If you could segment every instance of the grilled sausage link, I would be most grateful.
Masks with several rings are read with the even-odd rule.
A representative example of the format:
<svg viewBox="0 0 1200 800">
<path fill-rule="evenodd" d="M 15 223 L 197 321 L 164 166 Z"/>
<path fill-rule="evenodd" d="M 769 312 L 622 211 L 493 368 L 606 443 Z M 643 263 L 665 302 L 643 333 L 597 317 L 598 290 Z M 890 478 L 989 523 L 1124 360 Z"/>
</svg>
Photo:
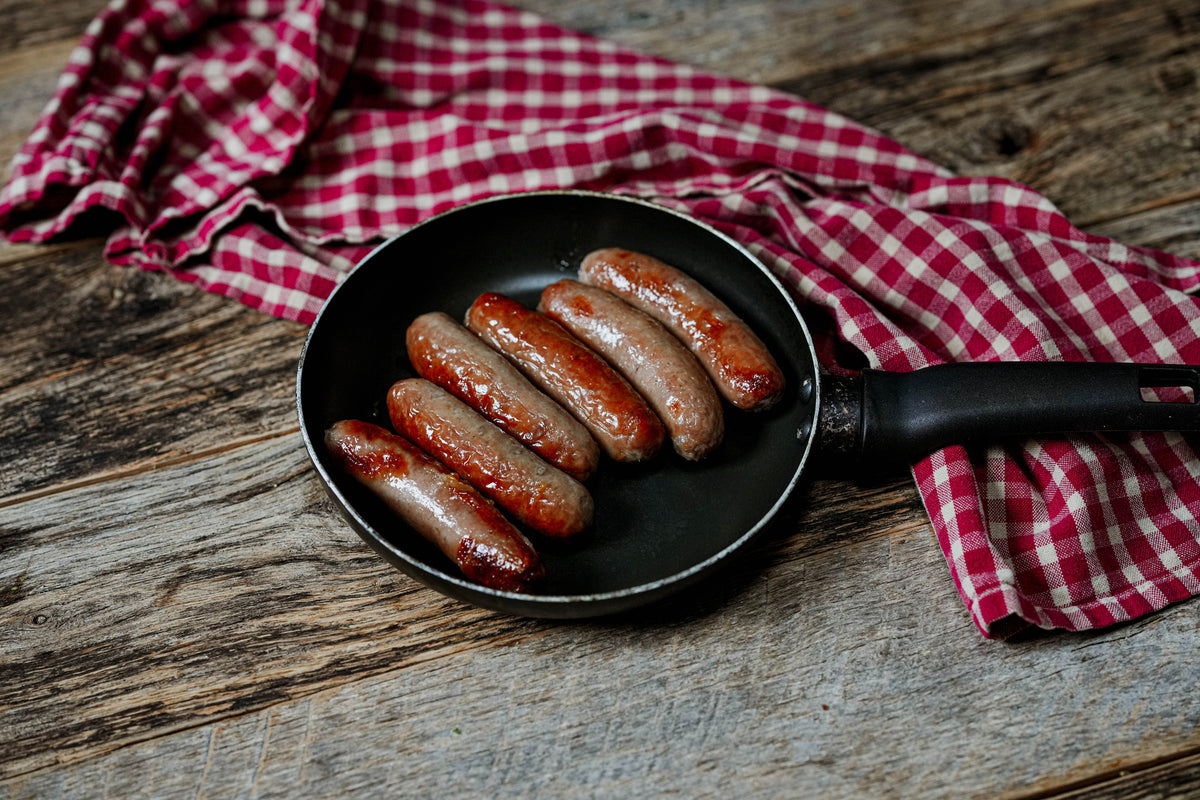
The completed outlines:
<svg viewBox="0 0 1200 800">
<path fill-rule="evenodd" d="M 335 422 L 325 433 L 325 447 L 339 467 L 382 499 L 401 518 L 452 560 L 467 578 L 494 590 L 526 592 L 544 577 L 544 567 L 532 544 L 491 504 L 462 479 L 404 439 L 374 424 L 353 420 Z"/>
<path fill-rule="evenodd" d="M 581 483 L 543 460 L 516 440 L 439 386 L 421 378 L 397 381 L 388 392 L 387 403 L 390 418 L 396 431 L 463 477 L 520 523 L 548 536 L 567 537 L 579 533 L 591 524 L 594 511 L 591 495 Z"/>
<path fill-rule="evenodd" d="M 581 282 L 611 291 L 664 324 L 696 355 L 723 396 L 738 408 L 755 411 L 769 408 L 779 401 L 785 386 L 783 373 L 763 343 L 744 321 L 710 291 L 686 273 L 651 256 L 617 248 L 607 248 L 590 252 L 582 261 L 579 273 Z"/>
<path fill-rule="evenodd" d="M 600 449 L 588 430 L 559 404 L 536 387 L 506 358 L 444 312 L 430 312 L 417 317 L 407 330 L 406 343 L 410 362 L 418 374 L 447 390 L 544 459 L 580 481 L 587 480 L 599 464 Z"/>
<path fill-rule="evenodd" d="M 571 412 L 588 428 L 604 452 L 616 461 L 635 462 L 650 459 L 658 452 L 666 435 L 661 422 L 636 390 L 597 354 L 554 321 L 503 295 L 488 292 L 476 299 L 466 314 L 466 325 L 487 343 L 507 356 L 537 385 Z"/>
<path fill-rule="evenodd" d="M 672 334 L 657 321 L 613 294 L 569 279 L 563 279 L 543 289 L 538 310 L 561 324 L 611 363 L 647 400 L 663 422 L 676 452 L 684 458 L 695 461 L 703 458 L 719 445 L 723 437 L 724 423 L 720 397 L 695 356 Z"/>
</svg>

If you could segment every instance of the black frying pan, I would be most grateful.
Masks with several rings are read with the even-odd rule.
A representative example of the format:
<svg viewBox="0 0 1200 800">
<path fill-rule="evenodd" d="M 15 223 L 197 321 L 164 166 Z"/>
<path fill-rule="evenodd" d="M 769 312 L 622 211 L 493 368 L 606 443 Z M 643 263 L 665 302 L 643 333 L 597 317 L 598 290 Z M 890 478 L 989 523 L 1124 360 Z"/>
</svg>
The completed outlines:
<svg viewBox="0 0 1200 800">
<path fill-rule="evenodd" d="M 970 364 L 931 368 L 901 375 L 868 371 L 855 382 L 820 380 L 814 346 L 797 308 L 786 290 L 750 253 L 723 234 L 687 216 L 640 200 L 595 193 L 567 191 L 510 195 L 461 206 L 418 225 L 378 247 L 336 288 L 313 324 L 298 365 L 297 404 L 304 440 L 321 481 L 350 525 L 385 559 L 417 580 L 452 597 L 484 607 L 530 616 L 562 618 L 595 616 L 626 610 L 675 592 L 707 576 L 759 534 L 792 493 L 815 449 L 853 459 L 866 455 L 911 460 L 941 445 L 1004 435 L 1081 430 L 1196 429 L 1200 424 L 1196 403 L 1145 402 L 1146 387 L 1185 387 L 1193 400 L 1200 383 L 1197 368 L 1083 364 Z M 322 445 L 324 429 L 337 420 L 355 417 L 389 427 L 384 399 L 392 382 L 415 374 L 407 361 L 404 342 L 407 325 L 420 314 L 438 309 L 460 319 L 478 294 L 495 290 L 535 307 L 543 286 L 575 273 L 583 254 L 608 245 L 643 251 L 694 274 L 756 330 L 782 365 L 789 386 L 781 403 L 769 412 L 753 414 L 727 408 L 725 441 L 716 453 L 697 465 L 685 461 L 666 448 L 656 461 L 624 466 L 607 460 L 589 483 L 597 508 L 594 529 L 570 544 L 534 539 L 546 565 L 547 581 L 537 594 L 514 594 L 487 589 L 463 579 L 451 564 L 362 487 L 333 467 Z"/>
</svg>

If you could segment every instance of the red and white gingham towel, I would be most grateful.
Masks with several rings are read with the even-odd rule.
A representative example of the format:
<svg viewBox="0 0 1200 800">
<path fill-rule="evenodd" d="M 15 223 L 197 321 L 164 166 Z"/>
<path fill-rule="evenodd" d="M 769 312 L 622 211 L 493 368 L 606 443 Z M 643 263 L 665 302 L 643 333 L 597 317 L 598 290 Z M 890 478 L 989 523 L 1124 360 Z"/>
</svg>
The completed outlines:
<svg viewBox="0 0 1200 800">
<path fill-rule="evenodd" d="M 44 116 L 15 160 L 13 177 L 0 195 L 0 230 L 13 241 L 42 241 L 108 209 L 113 228 L 105 253 L 112 262 L 164 270 L 274 315 L 309 322 L 337 281 L 377 241 L 455 204 L 499 193 L 575 186 L 635 195 L 688 211 L 742 241 L 785 280 L 807 309 L 823 309 L 837 334 L 882 369 L 907 370 L 943 361 L 1045 359 L 1200 363 L 1200 306 L 1186 292 L 1196 287 L 1200 264 L 1081 233 L 1042 196 L 1007 180 L 960 178 L 851 120 L 784 93 L 713 76 L 548 24 L 535 16 L 482 0 L 193 0 L 189 2 L 118 0 L 94 22 L 73 54 Z M 1132 618 L 1200 591 L 1200 464 L 1191 439 L 1167 433 L 1116 440 L 1091 435 L 990 450 L 975 460 L 954 446 L 916 464 L 913 474 L 963 600 L 985 636 L 1017 617 L 1041 626 L 1085 629 Z"/>
</svg>

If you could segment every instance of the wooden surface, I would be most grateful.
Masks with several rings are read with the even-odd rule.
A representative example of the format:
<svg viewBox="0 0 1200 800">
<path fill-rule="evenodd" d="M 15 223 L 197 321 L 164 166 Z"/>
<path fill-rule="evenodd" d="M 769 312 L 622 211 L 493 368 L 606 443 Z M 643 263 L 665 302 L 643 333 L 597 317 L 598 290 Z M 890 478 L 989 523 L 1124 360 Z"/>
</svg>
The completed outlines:
<svg viewBox="0 0 1200 800">
<path fill-rule="evenodd" d="M 95 239 L 40 247 L 0 247 L 0 797 L 528 797 L 1200 797 L 1199 607 L 1190 601 L 1130 624 L 1090 634 L 1034 633 L 1006 643 L 982 640 L 961 605 L 916 493 L 904 476 L 868 487 L 822 476 L 806 487 L 763 543 L 702 589 L 630 618 L 580 623 L 533 622 L 463 606 L 418 586 L 377 559 L 339 519 L 307 463 L 293 411 L 294 367 L 306 332 L 167 277 L 107 266 Z M 853 0 L 524 0 L 518 4 L 567 25 L 725 74 L 782 87 L 863 121 L 963 174 L 1000 174 L 1032 184 L 1087 230 L 1200 258 L 1200 2 Z M 47 100 L 70 49 L 101 4 L 92 0 L 0 1 L 0 159 L 8 161 Z"/>
</svg>

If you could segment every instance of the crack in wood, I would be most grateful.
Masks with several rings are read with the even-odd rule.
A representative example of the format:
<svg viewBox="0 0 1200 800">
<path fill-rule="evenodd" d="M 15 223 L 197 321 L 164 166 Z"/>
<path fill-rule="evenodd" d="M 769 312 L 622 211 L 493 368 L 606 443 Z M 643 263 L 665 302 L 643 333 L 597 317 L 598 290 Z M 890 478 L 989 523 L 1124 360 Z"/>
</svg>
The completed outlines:
<svg viewBox="0 0 1200 800">
<path fill-rule="evenodd" d="M 264 442 L 296 435 L 301 430 L 298 426 L 253 436 L 244 437 L 220 445 L 176 455 L 157 457 L 116 469 L 18 494 L 0 497 L 0 509 L 70 491 L 128 479 L 136 476 L 203 460 L 244 447 L 250 446 Z M 302 473 L 297 472 L 292 477 Z"/>
</svg>

